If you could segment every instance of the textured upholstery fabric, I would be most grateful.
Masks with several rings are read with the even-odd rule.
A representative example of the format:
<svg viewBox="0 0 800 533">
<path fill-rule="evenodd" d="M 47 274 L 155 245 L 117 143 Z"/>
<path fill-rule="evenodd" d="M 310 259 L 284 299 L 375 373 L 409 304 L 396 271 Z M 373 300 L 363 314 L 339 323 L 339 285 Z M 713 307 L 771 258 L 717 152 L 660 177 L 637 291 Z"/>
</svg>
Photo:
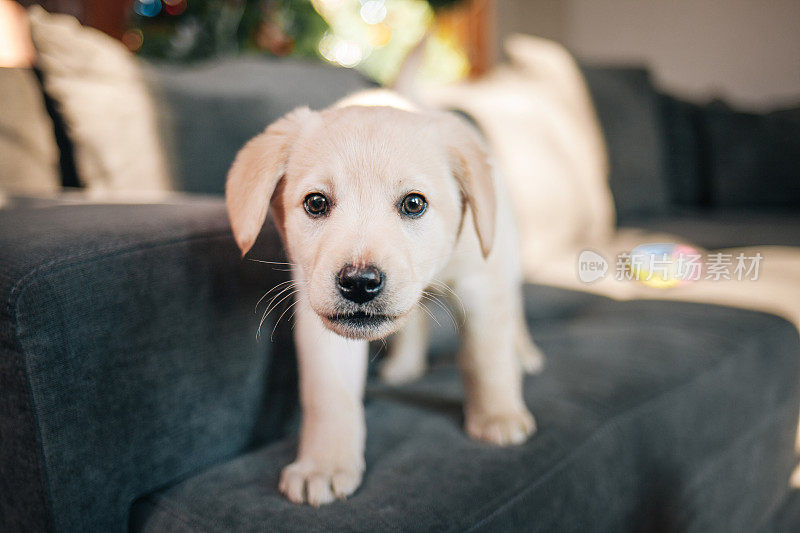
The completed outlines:
<svg viewBox="0 0 800 533">
<path fill-rule="evenodd" d="M 794 489 L 791 492 L 773 515 L 767 518 L 758 531 L 765 533 L 779 533 L 796 531 L 800 524 L 800 489 Z"/>
<path fill-rule="evenodd" d="M 631 217 L 665 213 L 668 206 L 721 207 L 799 207 L 800 198 L 800 108 L 796 107 L 761 114 L 742 112 L 719 102 L 696 104 L 658 92 L 644 68 L 596 67 L 584 66 L 583 72 L 592 95 L 607 142 L 610 169 L 609 182 L 614 198 L 618 219 L 627 224 Z"/>
<path fill-rule="evenodd" d="M 712 190 L 708 173 L 708 157 L 705 137 L 702 133 L 702 105 L 684 101 L 667 94 L 660 94 L 661 121 L 663 125 L 664 170 L 670 203 L 675 206 L 690 206 L 699 207 L 710 206 L 712 201 Z"/>
<path fill-rule="evenodd" d="M 367 394 L 367 468 L 364 484 L 351 499 L 318 509 L 290 504 L 276 492 L 280 469 L 292 459 L 296 441 L 291 437 L 228 461 L 137 502 L 134 511 L 135 531 L 347 531 L 396 530 L 445 531 L 475 530 L 574 531 L 666 530 L 697 531 L 749 531 L 766 520 L 785 498 L 794 458 L 793 445 L 798 406 L 799 347 L 796 329 L 775 316 L 704 305 L 645 301 L 622 303 L 589 296 L 570 313 L 576 295 L 547 288 L 544 300 L 559 310 L 551 320 L 537 305 L 539 289 L 530 287 L 527 298 L 535 337 L 549 357 L 544 374 L 526 379 L 525 397 L 538 419 L 539 431 L 533 439 L 519 447 L 497 449 L 471 441 L 462 431 L 461 389 L 454 367 L 444 360 L 418 382 L 395 390 L 374 383 Z M 557 305 L 558 293 L 567 295 L 567 305 Z"/>
<path fill-rule="evenodd" d="M 215 60 L 187 67 L 151 65 L 147 75 L 151 88 L 161 101 L 166 141 L 171 147 L 176 188 L 189 192 L 222 193 L 225 177 L 237 151 L 251 138 L 265 129 L 267 125 L 298 106 L 307 105 L 313 109 L 323 109 L 348 94 L 371 86 L 367 80 L 353 70 L 337 68 L 314 63 L 280 59 L 230 59 Z"/>
<path fill-rule="evenodd" d="M 669 198 L 665 176 L 664 134 L 659 99 L 647 71 L 642 68 L 613 68 L 584 66 L 582 70 L 594 102 L 606 141 L 609 161 L 609 185 L 613 195 L 617 218 L 622 221 L 635 214 L 664 212 L 669 204 Z"/>
<path fill-rule="evenodd" d="M 787 206 L 800 207 L 800 112 L 800 107 L 763 114 L 746 113 L 735 110 L 720 102 L 705 107 L 702 116 L 703 133 L 706 137 L 705 156 L 707 160 L 714 205 L 739 207 L 750 206 Z"/>
<path fill-rule="evenodd" d="M 283 404 L 293 401 L 291 392 L 272 397 L 272 347 L 290 359 L 291 347 L 254 339 L 258 318 L 252 310 L 260 294 L 285 275 L 257 263 L 241 260 L 230 232 L 222 201 L 205 199 L 158 205 L 79 205 L 46 207 L 47 203 L 0 211 L 0 312 L 0 530 L 125 531 L 131 502 L 137 497 L 235 454 L 278 433 Z M 255 252 L 262 257 L 280 257 L 277 239 L 266 237 Z"/>
<path fill-rule="evenodd" d="M 800 211 L 796 210 L 737 209 L 727 208 L 706 210 L 695 208 L 674 209 L 669 215 L 633 218 L 628 220 L 626 225 L 637 228 L 659 232 L 665 232 L 679 236 L 708 249 L 769 245 L 786 246 L 800 246 Z"/>
<path fill-rule="evenodd" d="M 686 102 L 665 94 L 661 98 L 667 185 L 672 203 L 679 206 L 734 207 L 740 208 L 769 207 L 800 208 L 800 186 L 796 177 L 800 174 L 800 107 L 759 114 L 738 111 L 720 102 L 703 105 Z"/>
</svg>

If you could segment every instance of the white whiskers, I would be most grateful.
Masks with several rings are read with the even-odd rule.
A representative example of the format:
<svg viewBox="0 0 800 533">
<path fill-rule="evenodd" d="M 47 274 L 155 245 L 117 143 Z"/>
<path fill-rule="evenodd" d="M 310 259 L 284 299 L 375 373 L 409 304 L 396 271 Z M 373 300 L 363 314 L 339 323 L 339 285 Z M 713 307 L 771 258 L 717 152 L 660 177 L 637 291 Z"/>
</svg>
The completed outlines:
<svg viewBox="0 0 800 533">
<path fill-rule="evenodd" d="M 280 282 L 270 289 L 260 298 L 255 307 L 255 312 L 257 312 L 259 306 L 264 299 L 272 295 L 266 306 L 265 310 L 260 320 L 256 334 L 256 338 L 259 339 L 261 329 L 268 316 L 279 307 L 282 303 L 295 295 L 299 292 L 299 283 L 291 279 Z M 279 322 L 285 316 L 286 312 L 294 306 L 297 302 L 295 301 L 290 304 L 281 314 L 276 321 L 269 339 L 272 341 Z M 290 319 L 294 316 L 293 312 Z"/>
<path fill-rule="evenodd" d="M 447 305 L 440 300 L 436 295 L 425 290 L 422 290 L 421 298 L 431 302 L 440 307 L 447 315 L 450 319 L 456 331 L 459 331 L 459 325 L 453 314 Z"/>
<path fill-rule="evenodd" d="M 256 304 L 254 309 L 254 313 L 257 313 L 259 306 L 264 299 L 271 293 L 279 287 L 283 286 L 283 285 L 295 283 L 290 279 L 279 283 L 270 289 L 260 298 Z"/>
<path fill-rule="evenodd" d="M 283 272 L 292 272 L 292 268 L 297 265 L 295 263 L 287 262 L 280 262 L 261 260 L 260 259 L 246 258 L 250 261 L 265 264 L 282 266 L 283 267 L 289 267 L 287 268 L 273 268 L 272 270 Z"/>
<path fill-rule="evenodd" d="M 438 326 L 442 326 L 433 314 L 422 302 L 423 301 L 418 301 L 417 305 L 422 311 L 426 313 L 428 317 L 430 317 Z"/>
</svg>

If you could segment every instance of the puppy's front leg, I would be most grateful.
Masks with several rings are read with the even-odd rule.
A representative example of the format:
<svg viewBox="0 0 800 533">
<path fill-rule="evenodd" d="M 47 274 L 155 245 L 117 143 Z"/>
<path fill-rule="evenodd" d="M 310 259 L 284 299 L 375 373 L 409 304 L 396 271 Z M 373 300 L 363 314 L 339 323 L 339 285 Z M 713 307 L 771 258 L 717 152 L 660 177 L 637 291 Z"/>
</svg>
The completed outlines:
<svg viewBox="0 0 800 533">
<path fill-rule="evenodd" d="M 280 491 L 294 503 L 308 503 L 314 506 L 330 503 L 336 498 L 344 498 L 354 492 L 361 482 L 364 466 L 365 423 L 362 400 L 366 367 L 368 346 L 366 341 L 345 339 L 327 330 L 310 307 L 304 297 L 300 295 L 296 314 L 295 337 L 298 353 L 300 391 L 303 417 L 297 459 L 283 470 L 280 483 Z"/>
<path fill-rule="evenodd" d="M 467 311 L 463 343 L 459 358 L 466 393 L 465 404 L 466 429 L 469 435 L 476 439 L 499 445 L 519 444 L 535 431 L 535 423 L 522 398 L 522 369 L 514 348 L 515 322 L 512 318 L 515 312 L 512 297 L 495 284 L 478 282 L 466 286 L 462 295 Z"/>
</svg>

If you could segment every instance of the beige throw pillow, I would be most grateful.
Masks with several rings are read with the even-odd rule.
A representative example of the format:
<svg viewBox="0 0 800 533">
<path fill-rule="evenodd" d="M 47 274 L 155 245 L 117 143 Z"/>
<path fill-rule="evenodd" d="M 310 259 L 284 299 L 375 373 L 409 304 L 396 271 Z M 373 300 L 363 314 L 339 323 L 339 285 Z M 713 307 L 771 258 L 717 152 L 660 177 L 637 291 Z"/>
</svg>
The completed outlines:
<svg viewBox="0 0 800 533">
<path fill-rule="evenodd" d="M 59 155 L 51 119 L 47 112 L 39 83 L 33 71 L 27 68 L 0 68 L 0 141 L 0 193 L 17 194 L 53 194 L 61 188 L 61 182 L 58 159 Z"/>
<path fill-rule="evenodd" d="M 170 185 L 165 157 L 160 144 L 154 107 L 142 77 L 137 61 L 122 44 L 95 29 L 84 27 L 72 16 L 50 14 L 37 5 L 29 9 L 31 33 L 37 54 L 37 64 L 43 74 L 45 90 L 57 103 L 73 143 L 79 180 L 89 189 L 119 191 L 166 190 Z"/>
</svg>

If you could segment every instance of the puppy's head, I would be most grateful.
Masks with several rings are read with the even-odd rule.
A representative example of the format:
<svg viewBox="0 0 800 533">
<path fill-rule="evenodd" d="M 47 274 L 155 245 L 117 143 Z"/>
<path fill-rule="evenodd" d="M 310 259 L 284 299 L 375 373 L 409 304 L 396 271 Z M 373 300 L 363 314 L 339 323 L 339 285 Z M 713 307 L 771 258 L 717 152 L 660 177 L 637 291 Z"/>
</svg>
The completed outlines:
<svg viewBox="0 0 800 533">
<path fill-rule="evenodd" d="M 226 199 L 234 235 L 243 255 L 252 247 L 270 209 L 283 238 L 296 280 L 311 307 L 330 330 L 351 338 L 378 339 L 398 330 L 411 310 L 419 303 L 422 292 L 448 260 L 469 210 L 473 221 L 464 229 L 475 227 L 484 257 L 490 252 L 494 235 L 495 199 L 490 168 L 479 138 L 466 123 L 453 115 L 442 113 L 414 113 L 393 108 L 352 106 L 316 112 L 301 107 L 271 125 L 239 152 L 227 176 Z"/>
</svg>

